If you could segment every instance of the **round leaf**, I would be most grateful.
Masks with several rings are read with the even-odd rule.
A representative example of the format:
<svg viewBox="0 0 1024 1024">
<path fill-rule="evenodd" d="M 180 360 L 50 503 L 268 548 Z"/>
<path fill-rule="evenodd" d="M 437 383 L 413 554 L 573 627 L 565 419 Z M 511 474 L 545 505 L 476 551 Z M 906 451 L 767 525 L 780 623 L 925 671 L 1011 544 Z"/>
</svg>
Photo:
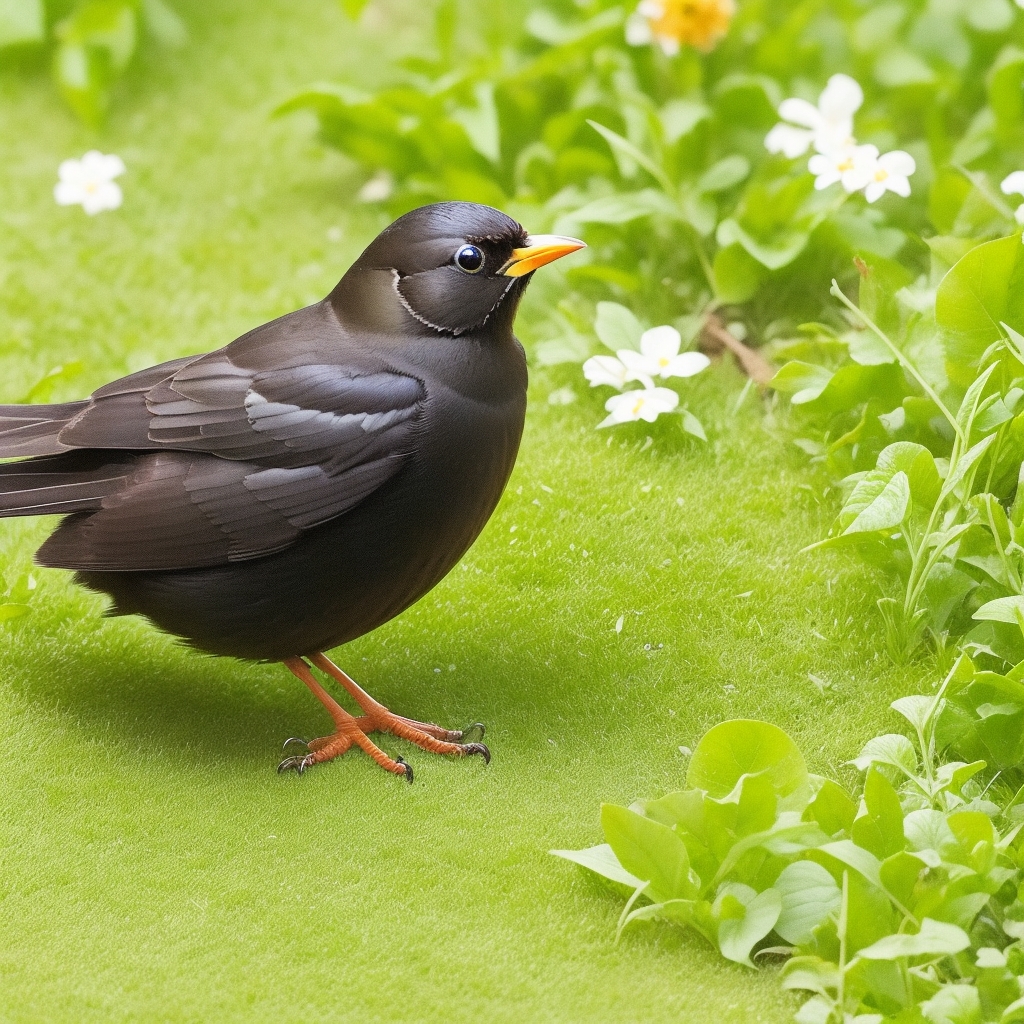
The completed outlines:
<svg viewBox="0 0 1024 1024">
<path fill-rule="evenodd" d="M 739 719 L 722 723 L 705 734 L 694 751 L 687 774 L 687 786 L 706 790 L 714 799 L 729 795 L 743 775 L 765 772 L 785 807 L 805 807 L 811 791 L 806 764 L 796 744 L 779 727 L 760 721 Z"/>
</svg>

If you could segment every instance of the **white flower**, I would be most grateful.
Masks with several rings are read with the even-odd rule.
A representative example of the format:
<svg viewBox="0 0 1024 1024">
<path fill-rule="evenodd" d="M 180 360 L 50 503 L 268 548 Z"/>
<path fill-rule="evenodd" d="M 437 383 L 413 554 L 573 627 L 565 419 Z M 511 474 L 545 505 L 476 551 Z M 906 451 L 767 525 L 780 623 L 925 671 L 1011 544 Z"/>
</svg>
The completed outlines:
<svg viewBox="0 0 1024 1024">
<path fill-rule="evenodd" d="M 613 356 L 598 355 L 587 359 L 583 365 L 583 374 L 593 387 L 604 385 L 609 385 L 621 391 L 629 377 L 627 367 L 617 358 Z"/>
<path fill-rule="evenodd" d="M 1003 193 L 1008 195 L 1013 194 L 1024 195 L 1024 171 L 1014 171 L 1001 182 L 1001 189 Z M 1016 208 L 1014 216 L 1019 224 L 1024 224 L 1024 203 Z M 1019 4 L 1024 4 L 1024 0 L 1018 0 Z"/>
<path fill-rule="evenodd" d="M 646 387 L 629 391 L 613 396 L 606 401 L 605 408 L 610 414 L 599 424 L 597 428 L 641 420 L 653 423 L 661 413 L 672 412 L 677 407 L 679 400 L 678 394 L 669 388 L 657 387 Z"/>
<path fill-rule="evenodd" d="M 803 155 L 812 146 L 820 153 L 826 154 L 853 146 L 853 116 L 863 102 L 863 92 L 858 83 L 848 75 L 838 74 L 831 77 L 819 98 L 817 106 L 798 98 L 785 99 L 779 108 L 779 116 L 784 120 L 770 131 L 765 140 L 765 146 L 772 153 L 782 153 L 791 159 Z"/>
<path fill-rule="evenodd" d="M 94 215 L 104 210 L 118 208 L 122 203 L 123 195 L 120 187 L 113 179 L 124 173 L 126 168 L 121 158 L 115 155 L 105 155 L 95 150 L 85 153 L 81 160 L 68 159 L 62 162 L 58 170 L 59 180 L 54 189 L 55 201 L 61 205 L 81 205 L 87 214 Z"/>
<path fill-rule="evenodd" d="M 394 189 L 394 182 L 391 174 L 385 170 L 380 170 L 372 177 L 366 181 L 357 194 L 357 199 L 364 203 L 372 203 L 385 201 L 390 197 Z"/>
<path fill-rule="evenodd" d="M 658 377 L 665 379 L 676 376 L 681 377 L 692 376 L 706 368 L 711 361 L 703 354 L 695 352 L 680 353 L 681 337 L 676 329 L 668 325 L 663 325 L 644 332 L 640 340 L 641 351 L 621 350 L 616 353 L 628 372 L 627 380 L 641 380 L 647 387 L 647 379 Z"/>
<path fill-rule="evenodd" d="M 809 159 L 808 168 L 811 174 L 816 175 L 815 189 L 822 190 L 840 181 L 847 193 L 852 193 L 864 188 L 872 179 L 878 160 L 878 149 L 873 145 L 852 146 L 826 154 L 817 153 Z"/>
<path fill-rule="evenodd" d="M 916 164 L 913 157 L 904 151 L 892 151 L 879 157 L 871 171 L 870 180 L 863 191 L 868 203 L 873 203 L 887 191 L 891 191 L 903 197 L 908 197 L 911 192 L 909 178 L 916 170 Z"/>
</svg>

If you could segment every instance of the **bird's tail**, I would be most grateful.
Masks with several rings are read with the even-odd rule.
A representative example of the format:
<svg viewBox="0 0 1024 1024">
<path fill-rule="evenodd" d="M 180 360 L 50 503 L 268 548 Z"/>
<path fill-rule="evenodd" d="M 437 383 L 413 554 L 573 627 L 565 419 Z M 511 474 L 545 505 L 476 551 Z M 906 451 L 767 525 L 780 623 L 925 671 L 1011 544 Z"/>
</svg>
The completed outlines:
<svg viewBox="0 0 1024 1024">
<path fill-rule="evenodd" d="M 99 509 L 104 497 L 122 488 L 131 469 L 133 460 L 121 453 L 94 451 L 72 451 L 64 454 L 27 460 L 23 462 L 0 465 L 0 517 L 26 516 L 67 513 Z"/>
<path fill-rule="evenodd" d="M 87 400 L 53 405 L 0 405 L 0 459 L 55 455 L 67 451 L 69 447 L 58 441 L 58 434 L 65 426 L 91 403 Z"/>
</svg>

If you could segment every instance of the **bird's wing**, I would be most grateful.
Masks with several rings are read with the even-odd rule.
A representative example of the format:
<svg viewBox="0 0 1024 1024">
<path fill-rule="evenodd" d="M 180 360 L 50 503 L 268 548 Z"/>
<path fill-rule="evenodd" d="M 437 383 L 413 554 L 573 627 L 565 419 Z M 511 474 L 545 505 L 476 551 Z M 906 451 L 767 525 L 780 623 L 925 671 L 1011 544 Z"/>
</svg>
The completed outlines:
<svg viewBox="0 0 1024 1024">
<path fill-rule="evenodd" d="M 38 553 L 42 564 L 84 569 L 134 570 L 192 568 L 262 556 L 286 548 L 305 531 L 346 512 L 399 472 L 413 450 L 427 391 L 420 380 L 350 351 L 345 362 L 325 362 L 322 347 L 305 345 L 285 353 L 276 336 L 271 350 L 234 344 L 223 350 L 128 377 L 104 387 L 58 433 L 62 454 L 41 461 L 0 467 L 0 515 L 37 514 L 46 511 L 74 511 Z M 105 448 L 117 472 L 90 467 L 91 478 L 84 481 L 80 459 L 101 457 Z"/>
<path fill-rule="evenodd" d="M 79 511 L 65 518 L 36 555 L 41 565 L 83 570 L 127 571 L 184 569 L 217 566 L 274 553 L 292 545 L 304 531 L 347 511 L 393 476 L 402 464 L 400 459 L 379 458 L 331 475 L 321 467 L 267 468 L 251 463 L 218 459 L 210 455 L 172 451 L 131 456 L 125 462 L 85 476 L 81 471 L 61 473 L 60 463 L 68 457 L 59 455 L 35 481 L 21 473 L 16 482 L 44 488 L 52 507 L 32 511 Z M 40 490 L 25 489 L 25 500 L 39 502 Z M 66 494 L 63 508 L 54 500 Z"/>
</svg>

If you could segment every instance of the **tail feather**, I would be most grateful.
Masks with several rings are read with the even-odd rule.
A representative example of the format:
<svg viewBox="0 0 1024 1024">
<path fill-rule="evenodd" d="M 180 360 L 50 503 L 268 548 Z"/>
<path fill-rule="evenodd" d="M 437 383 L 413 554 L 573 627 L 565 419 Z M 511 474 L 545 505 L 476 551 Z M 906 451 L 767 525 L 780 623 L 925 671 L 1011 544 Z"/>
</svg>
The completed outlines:
<svg viewBox="0 0 1024 1024">
<path fill-rule="evenodd" d="M 41 458 L 25 462 L 0 465 L 0 517 L 54 514 L 63 514 L 100 508 L 104 497 L 124 487 L 132 468 L 132 459 L 110 461 L 108 453 L 72 452 L 67 454 Z"/>
<path fill-rule="evenodd" d="M 63 444 L 57 439 L 60 430 L 91 403 L 87 400 L 53 405 L 16 405 L 0 406 L 0 459 L 55 455 L 69 450 L 69 446 Z"/>
</svg>

